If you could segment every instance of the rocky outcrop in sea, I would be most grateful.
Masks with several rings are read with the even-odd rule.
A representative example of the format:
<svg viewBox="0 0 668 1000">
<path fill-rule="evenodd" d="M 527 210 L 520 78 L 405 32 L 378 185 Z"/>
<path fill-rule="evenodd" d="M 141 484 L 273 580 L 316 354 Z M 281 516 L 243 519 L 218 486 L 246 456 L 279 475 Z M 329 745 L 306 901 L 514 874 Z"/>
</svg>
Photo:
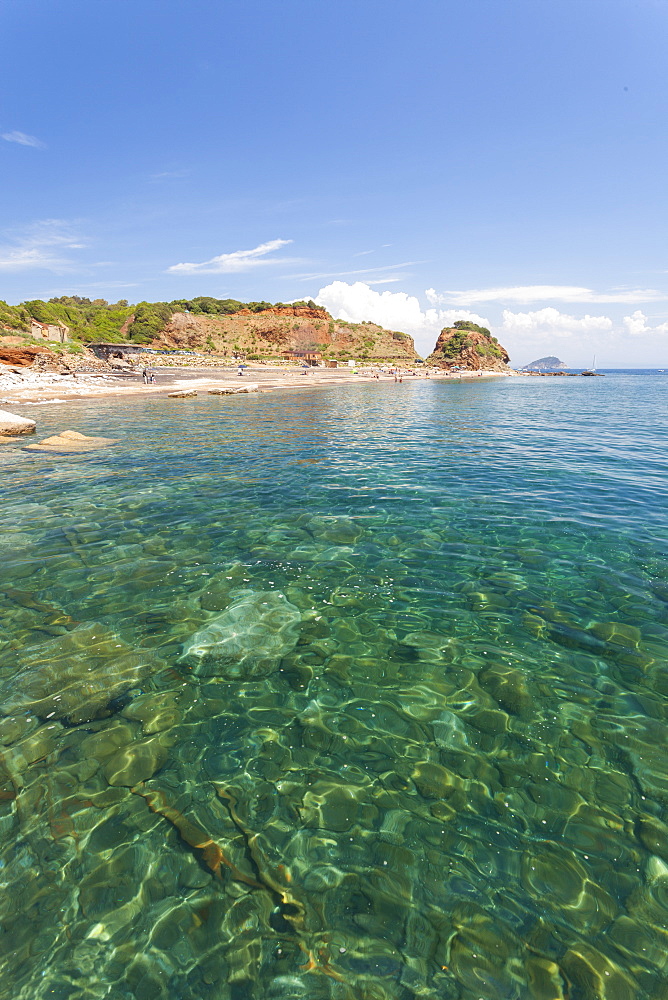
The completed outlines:
<svg viewBox="0 0 668 1000">
<path fill-rule="evenodd" d="M 426 359 L 427 363 L 449 371 L 454 368 L 478 371 L 496 371 L 509 374 L 508 363 L 510 359 L 507 351 L 487 329 L 476 324 L 462 321 L 453 326 L 444 328 L 440 333 L 432 354 Z"/>
<path fill-rule="evenodd" d="M 546 356 L 530 363 L 524 367 L 524 371 L 556 371 L 565 369 L 568 367 L 565 363 L 555 356 Z"/>
</svg>

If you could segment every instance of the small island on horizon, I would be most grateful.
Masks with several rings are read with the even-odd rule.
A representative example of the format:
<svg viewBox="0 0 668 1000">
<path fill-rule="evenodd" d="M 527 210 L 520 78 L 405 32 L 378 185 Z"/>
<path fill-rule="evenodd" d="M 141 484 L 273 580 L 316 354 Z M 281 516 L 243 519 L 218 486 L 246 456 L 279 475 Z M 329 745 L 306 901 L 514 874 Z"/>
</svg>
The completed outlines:
<svg viewBox="0 0 668 1000">
<path fill-rule="evenodd" d="M 526 371 L 555 371 L 567 369 L 568 365 L 555 356 L 547 356 L 536 360 L 524 366 L 521 370 Z"/>
</svg>

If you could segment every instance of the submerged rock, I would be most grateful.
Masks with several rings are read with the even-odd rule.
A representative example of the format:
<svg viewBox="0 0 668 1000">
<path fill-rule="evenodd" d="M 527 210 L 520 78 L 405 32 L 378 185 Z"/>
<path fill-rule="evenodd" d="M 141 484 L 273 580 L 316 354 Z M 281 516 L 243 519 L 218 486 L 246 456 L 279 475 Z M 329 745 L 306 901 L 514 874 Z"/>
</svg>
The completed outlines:
<svg viewBox="0 0 668 1000">
<path fill-rule="evenodd" d="M 64 719 L 74 724 L 109 715 L 108 705 L 163 664 L 151 652 L 136 650 L 121 641 L 117 635 L 98 624 L 86 624 L 38 645 L 26 648 L 19 655 L 18 672 L 5 682 L 7 690 L 2 692 L 2 711 L 8 715 L 28 710 L 43 719 Z"/>
<path fill-rule="evenodd" d="M 67 453 L 75 453 L 93 450 L 117 443 L 117 439 L 84 435 L 77 431 L 67 430 L 57 435 L 52 436 L 34 444 L 26 445 L 27 449 L 50 452 Z"/>
<path fill-rule="evenodd" d="M 157 738 L 158 737 L 132 743 L 120 749 L 109 759 L 104 768 L 104 776 L 110 785 L 131 787 L 152 777 L 162 766 L 167 758 L 167 751 Z"/>
<path fill-rule="evenodd" d="M 301 612 L 279 592 L 237 591 L 235 599 L 222 614 L 213 619 L 206 627 L 195 633 L 185 645 L 182 659 L 200 676 L 218 676 L 228 679 L 236 679 L 265 676 L 277 666 L 280 659 L 294 648 L 298 640 Z"/>
<path fill-rule="evenodd" d="M 308 527 L 315 537 L 339 545 L 353 546 L 363 534 L 363 528 L 351 518 L 345 516 L 327 517 L 317 516 L 310 520 Z"/>
</svg>

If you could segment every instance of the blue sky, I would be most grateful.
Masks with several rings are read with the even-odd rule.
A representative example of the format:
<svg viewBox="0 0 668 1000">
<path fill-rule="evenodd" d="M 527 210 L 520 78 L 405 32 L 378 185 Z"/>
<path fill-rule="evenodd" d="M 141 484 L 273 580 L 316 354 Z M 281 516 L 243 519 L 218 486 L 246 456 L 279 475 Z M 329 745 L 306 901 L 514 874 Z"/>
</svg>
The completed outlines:
<svg viewBox="0 0 668 1000">
<path fill-rule="evenodd" d="M 608 366 L 668 366 L 667 144 L 668 67 L 665 52 L 668 5 L 664 0 L 228 0 L 94 0 L 8 0 L 0 8 L 3 49 L 3 99 L 0 108 L 0 297 L 9 302 L 67 294 L 139 301 L 202 295 L 271 301 L 313 297 L 343 319 L 371 319 L 415 335 L 418 349 L 427 354 L 442 326 L 469 316 L 490 326 L 518 365 L 554 353 L 570 364 Z"/>
</svg>

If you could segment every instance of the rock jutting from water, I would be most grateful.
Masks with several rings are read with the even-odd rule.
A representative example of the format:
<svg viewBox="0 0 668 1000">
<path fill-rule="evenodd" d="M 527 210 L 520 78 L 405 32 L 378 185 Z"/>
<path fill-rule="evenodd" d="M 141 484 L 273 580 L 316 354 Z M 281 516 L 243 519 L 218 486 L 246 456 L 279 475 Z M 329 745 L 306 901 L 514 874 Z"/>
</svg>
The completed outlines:
<svg viewBox="0 0 668 1000">
<path fill-rule="evenodd" d="M 235 598 L 225 611 L 196 633 L 185 643 L 182 661 L 191 666 L 196 674 L 203 676 L 217 676 L 231 680 L 266 676 L 277 666 L 281 658 L 291 651 L 297 644 L 302 613 L 279 592 L 242 590 L 236 592 Z"/>
<path fill-rule="evenodd" d="M 458 321 L 454 326 L 442 329 L 432 353 L 425 361 L 430 364 L 446 370 L 454 368 L 459 370 L 464 369 L 476 371 L 495 371 L 507 374 L 511 371 L 508 367 L 509 357 L 508 353 L 486 327 L 467 321 Z"/>
<path fill-rule="evenodd" d="M 259 383 L 248 383 L 240 386 L 227 386 L 210 389 L 208 390 L 208 394 L 213 395 L 219 395 L 238 394 L 259 392 Z"/>
<path fill-rule="evenodd" d="M 88 436 L 72 430 L 67 430 L 58 434 L 26 446 L 29 450 L 62 453 L 76 453 L 94 450 L 117 443 L 117 439 L 113 439 L 104 437 Z"/>
<path fill-rule="evenodd" d="M 36 428 L 36 422 L 30 419 L 0 409 L 0 436 L 14 436 L 34 433 Z"/>
</svg>

